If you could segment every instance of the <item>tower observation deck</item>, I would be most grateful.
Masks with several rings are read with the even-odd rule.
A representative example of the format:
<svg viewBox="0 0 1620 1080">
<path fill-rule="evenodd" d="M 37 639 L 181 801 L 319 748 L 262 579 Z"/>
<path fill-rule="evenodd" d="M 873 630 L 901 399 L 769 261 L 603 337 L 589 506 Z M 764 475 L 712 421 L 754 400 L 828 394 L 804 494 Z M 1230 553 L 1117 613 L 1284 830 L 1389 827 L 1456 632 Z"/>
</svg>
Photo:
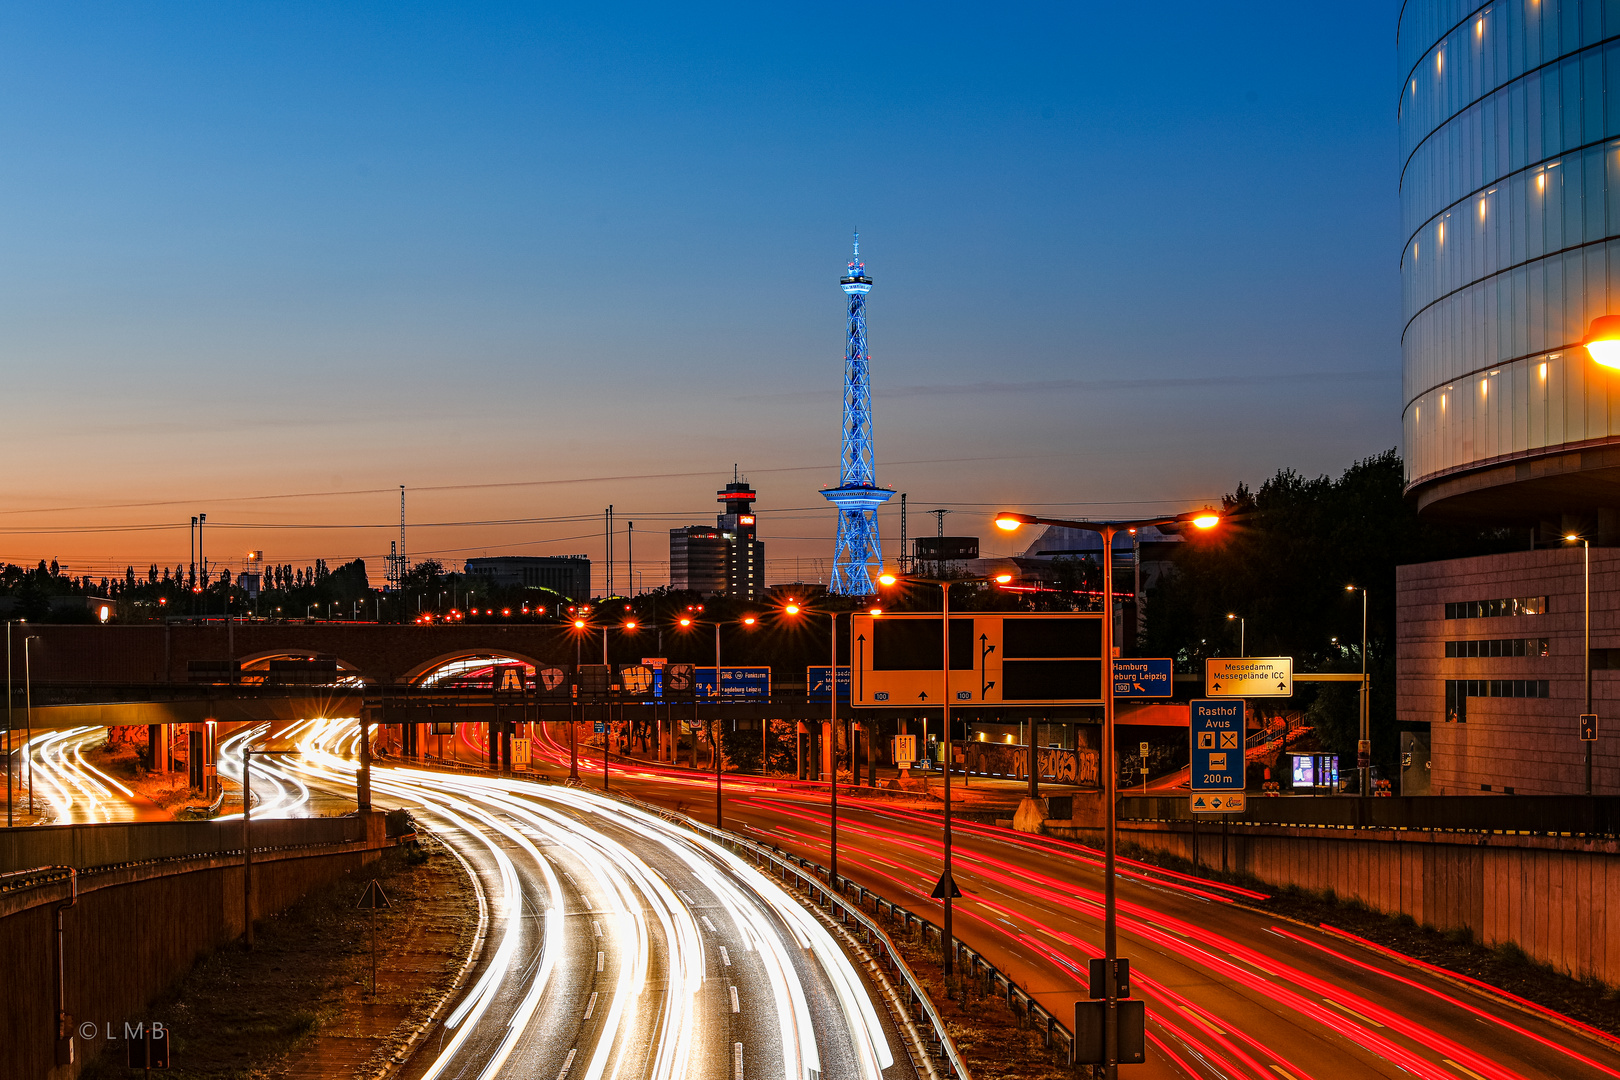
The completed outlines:
<svg viewBox="0 0 1620 1080">
<path fill-rule="evenodd" d="M 873 283 L 859 257 L 859 236 L 855 233 L 854 256 L 840 284 L 849 301 L 843 396 L 843 413 L 839 487 L 822 489 L 822 495 L 838 508 L 839 519 L 830 592 L 846 595 L 874 594 L 874 573 L 883 566 L 876 510 L 895 493 L 876 484 L 865 310 L 866 297 Z"/>
</svg>

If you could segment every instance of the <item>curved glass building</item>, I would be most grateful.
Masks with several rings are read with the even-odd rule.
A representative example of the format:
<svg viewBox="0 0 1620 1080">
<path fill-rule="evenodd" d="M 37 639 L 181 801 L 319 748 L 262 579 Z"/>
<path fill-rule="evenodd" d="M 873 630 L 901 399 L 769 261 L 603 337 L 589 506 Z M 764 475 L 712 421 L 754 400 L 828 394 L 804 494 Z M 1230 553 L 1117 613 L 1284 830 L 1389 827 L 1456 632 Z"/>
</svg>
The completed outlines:
<svg viewBox="0 0 1620 1080">
<path fill-rule="evenodd" d="M 1580 345 L 1591 319 L 1620 309 L 1620 3 L 1615 0 L 1406 0 L 1398 24 L 1403 299 L 1404 425 L 1408 490 L 1425 514 L 1543 527 L 1544 535 L 1575 528 L 1620 544 L 1620 371 L 1595 365 Z"/>
</svg>

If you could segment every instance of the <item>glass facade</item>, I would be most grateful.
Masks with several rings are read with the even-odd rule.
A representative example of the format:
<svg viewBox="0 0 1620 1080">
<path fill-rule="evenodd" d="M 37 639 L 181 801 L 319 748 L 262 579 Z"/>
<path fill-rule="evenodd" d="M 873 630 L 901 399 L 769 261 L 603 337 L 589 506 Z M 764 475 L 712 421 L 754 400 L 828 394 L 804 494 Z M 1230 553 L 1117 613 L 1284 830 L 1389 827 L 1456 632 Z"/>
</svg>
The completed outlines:
<svg viewBox="0 0 1620 1080">
<path fill-rule="evenodd" d="M 1620 372 L 1595 366 L 1579 345 L 1593 317 L 1620 310 L 1620 0 L 1507 0 L 1482 5 L 1441 0 L 1408 0 L 1399 20 L 1401 181 L 1404 408 L 1407 480 L 1410 489 L 1479 466 L 1620 440 Z"/>
</svg>

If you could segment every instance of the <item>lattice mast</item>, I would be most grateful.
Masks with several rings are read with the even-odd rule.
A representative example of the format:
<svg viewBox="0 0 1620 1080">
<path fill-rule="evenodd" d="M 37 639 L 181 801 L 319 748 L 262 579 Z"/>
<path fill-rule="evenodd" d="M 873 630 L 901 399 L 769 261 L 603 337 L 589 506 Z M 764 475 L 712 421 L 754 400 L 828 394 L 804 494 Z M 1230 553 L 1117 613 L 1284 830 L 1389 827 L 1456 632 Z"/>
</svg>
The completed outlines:
<svg viewBox="0 0 1620 1080">
<path fill-rule="evenodd" d="M 866 323 L 866 296 L 873 284 L 859 256 L 858 230 L 854 238 L 854 255 L 840 284 L 848 299 L 848 325 L 846 343 L 840 483 L 839 487 L 822 490 L 822 494 L 838 508 L 839 520 L 830 592 L 846 595 L 868 595 L 875 592 L 874 577 L 883 565 L 876 510 L 894 494 L 893 490 L 879 487 L 876 482 Z"/>
</svg>

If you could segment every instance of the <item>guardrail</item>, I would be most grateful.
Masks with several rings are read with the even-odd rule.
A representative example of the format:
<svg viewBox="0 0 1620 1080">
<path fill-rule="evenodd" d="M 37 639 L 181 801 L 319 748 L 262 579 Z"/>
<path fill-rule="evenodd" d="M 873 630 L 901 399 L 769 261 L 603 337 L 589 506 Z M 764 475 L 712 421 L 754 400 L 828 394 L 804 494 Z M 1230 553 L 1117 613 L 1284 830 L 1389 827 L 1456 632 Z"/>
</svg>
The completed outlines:
<svg viewBox="0 0 1620 1080">
<path fill-rule="evenodd" d="M 864 910 L 870 900 L 873 916 L 885 915 L 909 934 L 915 925 L 924 939 L 943 937 L 940 928 L 918 915 L 844 878 L 837 889 L 828 885 L 829 871 L 817 863 L 715 828 L 678 813 L 642 804 L 644 809 L 699 832 L 736 853 L 752 857 L 757 865 L 770 864 L 784 881 L 793 880 L 842 923 L 853 921 L 862 928 L 881 965 L 899 975 L 905 985 L 914 1019 L 925 1019 L 934 1030 L 932 1051 L 951 1075 L 968 1080 L 969 1074 L 937 1010 L 884 929 Z M 1025 990 L 963 942 L 953 939 L 954 965 L 968 973 L 962 981 L 964 1005 L 971 985 L 978 987 L 980 996 L 998 995 L 1015 1014 L 1022 1013 L 1041 1033 L 1044 1047 L 1051 1051 L 1058 1042 L 1065 1044 L 1064 1060 L 1072 1059 L 1072 1033 Z"/>
<path fill-rule="evenodd" d="M 1620 797 L 1481 795 L 1450 796 L 1404 796 L 1365 798 L 1339 795 L 1249 799 L 1245 814 L 1231 815 L 1231 824 L 1312 828 L 1450 831 L 1520 835 L 1613 837 L 1620 834 Z M 1186 794 L 1175 796 L 1126 796 L 1120 800 L 1120 821 L 1192 821 Z"/>
</svg>

